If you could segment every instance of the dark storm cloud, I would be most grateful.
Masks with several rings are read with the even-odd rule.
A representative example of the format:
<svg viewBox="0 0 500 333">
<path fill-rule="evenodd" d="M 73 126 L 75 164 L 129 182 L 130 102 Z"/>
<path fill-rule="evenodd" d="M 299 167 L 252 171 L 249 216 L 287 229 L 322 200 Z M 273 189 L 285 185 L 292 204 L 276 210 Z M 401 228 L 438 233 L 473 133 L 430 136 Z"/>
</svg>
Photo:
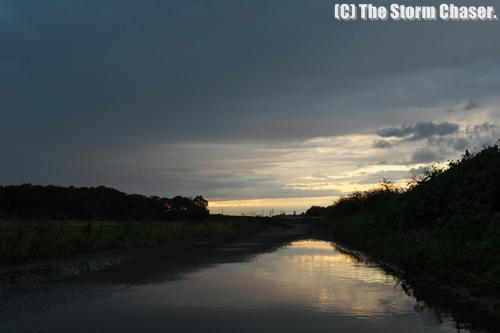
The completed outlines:
<svg viewBox="0 0 500 333">
<path fill-rule="evenodd" d="M 485 123 L 476 125 L 469 125 L 464 128 L 464 130 L 449 136 L 436 136 L 427 138 L 427 144 L 435 146 L 453 148 L 454 151 L 463 152 L 467 149 L 475 149 L 486 145 L 493 144 L 498 139 L 497 126 L 486 121 Z"/>
<path fill-rule="evenodd" d="M 400 72 L 445 68 L 470 63 L 500 49 L 489 41 L 497 30 L 494 25 L 412 24 L 369 24 L 347 25 L 332 21 L 332 3 L 326 0 L 258 1 L 239 3 L 232 1 L 129 1 L 73 1 L 69 2 L 7 1 L 4 5 L 10 15 L 2 21 L 1 38 L 3 48 L 1 64 L 7 73 L 0 80 L 5 89 L 2 98 L 9 122 L 48 137 L 58 138 L 60 131 L 76 142 L 92 142 L 99 139 L 122 141 L 129 139 L 127 132 L 133 137 L 175 140 L 211 139 L 236 137 L 244 139 L 306 137 L 342 133 L 360 126 L 349 108 L 341 105 L 320 105 L 347 92 L 366 90 L 380 83 L 380 74 L 386 76 Z M 446 40 L 446 48 L 434 48 L 437 40 Z M 433 63 L 428 62 L 428 51 L 432 45 Z M 425 97 L 419 96 L 413 103 L 425 103 Z M 358 107 L 359 116 L 371 112 Z M 414 40 L 421 40 L 419 47 L 414 48 Z M 425 41 L 417 37 L 427 35 Z"/>
<path fill-rule="evenodd" d="M 480 124 L 461 126 L 459 130 L 446 135 L 436 135 L 428 136 L 421 140 L 410 140 L 411 136 L 403 136 L 403 138 L 393 139 L 394 144 L 392 149 L 381 151 L 377 151 L 377 155 L 386 154 L 387 159 L 382 162 L 378 162 L 379 165 L 393 164 L 411 166 L 416 163 L 436 163 L 451 160 L 455 160 L 467 150 L 474 152 L 479 150 L 483 147 L 497 143 L 500 136 L 497 125 L 489 122 Z M 406 131 L 400 130 L 406 126 L 395 127 L 394 130 L 388 131 L 390 134 L 403 132 L 408 133 L 413 131 Z"/>
<path fill-rule="evenodd" d="M 405 23 L 397 22 L 347 24 L 333 21 L 331 0 L 215 1 L 183 0 L 75 0 L 71 1 L 5 0 L 0 3 L 0 138 L 2 183 L 24 182 L 70 184 L 111 183 L 139 189 L 148 180 L 145 169 L 135 168 L 114 179 L 112 173 L 121 173 L 118 165 L 109 174 L 93 165 L 113 165 L 117 154 L 133 153 L 131 147 L 140 146 L 144 150 L 161 143 L 206 142 L 291 142 L 317 137 L 356 133 L 387 125 L 389 119 L 395 124 L 433 118 L 432 106 L 448 108 L 463 104 L 463 96 L 471 96 L 486 104 L 500 89 L 499 70 L 500 43 L 491 43 L 499 34 L 499 24 L 420 22 Z M 158 188 L 183 187 L 171 178 L 155 174 Z M 192 160 L 186 157 L 183 164 L 192 168 Z M 169 168 L 171 158 L 157 168 Z M 413 138 L 423 135 L 415 132 L 408 135 Z M 235 181 L 232 187 L 246 186 Z"/>
<path fill-rule="evenodd" d="M 382 137 L 389 137 L 406 138 L 406 140 L 415 141 L 417 140 L 429 138 L 433 136 L 444 136 L 449 135 L 455 133 L 459 130 L 459 125 L 447 122 L 440 123 L 426 122 L 419 122 L 419 123 L 407 125 L 404 125 L 400 127 L 392 127 L 384 128 L 377 130 L 377 134 Z"/>
</svg>

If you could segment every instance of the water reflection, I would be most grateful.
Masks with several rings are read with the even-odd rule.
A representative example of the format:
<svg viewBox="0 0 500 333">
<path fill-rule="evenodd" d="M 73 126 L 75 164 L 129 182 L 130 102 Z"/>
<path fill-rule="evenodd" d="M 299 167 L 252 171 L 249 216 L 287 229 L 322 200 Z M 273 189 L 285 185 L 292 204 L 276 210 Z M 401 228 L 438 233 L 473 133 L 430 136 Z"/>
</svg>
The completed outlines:
<svg viewBox="0 0 500 333">
<path fill-rule="evenodd" d="M 379 332 L 456 332 L 455 323 L 449 316 L 438 317 L 402 291 L 394 279 L 376 267 L 369 267 L 352 257 L 337 251 L 331 243 L 318 241 L 299 241 L 275 252 L 260 255 L 250 262 L 222 264 L 187 274 L 180 280 L 138 286 L 86 304 L 75 304 L 72 308 L 64 307 L 57 308 L 47 314 L 32 318 L 30 324 L 13 324 L 10 328 L 20 328 L 39 329 L 43 332 L 136 332 L 140 331 L 193 332 L 205 331 L 214 332 Z"/>
<path fill-rule="evenodd" d="M 170 285 L 144 287 L 143 290 L 152 294 L 160 290 L 165 297 L 161 304 L 188 308 L 216 306 L 225 310 L 258 311 L 265 309 L 293 310 L 352 317 L 353 320 L 366 319 L 373 321 L 393 320 L 398 317 L 420 327 L 424 325 L 436 326 L 439 322 L 431 313 L 422 312 L 418 313 L 414 310 L 418 303 L 406 295 L 397 287 L 394 279 L 377 268 L 365 266 L 354 258 L 337 251 L 332 245 L 326 242 L 310 241 L 299 241 L 275 253 L 262 255 L 254 262 L 218 266 L 211 269 L 191 274 L 183 280 Z M 454 327 L 451 318 L 449 324 L 441 328 L 445 330 Z"/>
</svg>

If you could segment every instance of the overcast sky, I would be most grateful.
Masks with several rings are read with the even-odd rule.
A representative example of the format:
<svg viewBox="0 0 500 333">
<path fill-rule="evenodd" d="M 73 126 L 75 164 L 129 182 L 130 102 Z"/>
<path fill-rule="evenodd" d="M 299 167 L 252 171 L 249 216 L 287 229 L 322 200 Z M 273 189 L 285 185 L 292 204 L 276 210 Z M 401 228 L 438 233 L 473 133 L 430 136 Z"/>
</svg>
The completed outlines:
<svg viewBox="0 0 500 333">
<path fill-rule="evenodd" d="M 335 22 L 332 0 L 255 0 L 251 1 L 135 0 L 2 0 L 0 4 L 0 184 L 26 183 L 87 186 L 106 185 L 131 193 L 166 196 L 202 194 L 212 202 L 212 212 L 258 212 L 271 209 L 301 211 L 312 204 L 328 204 L 340 194 L 371 187 L 385 177 L 402 184 L 431 164 L 458 158 L 467 149 L 474 150 L 500 139 L 500 22 Z M 471 4 L 479 1 L 454 1 Z"/>
</svg>

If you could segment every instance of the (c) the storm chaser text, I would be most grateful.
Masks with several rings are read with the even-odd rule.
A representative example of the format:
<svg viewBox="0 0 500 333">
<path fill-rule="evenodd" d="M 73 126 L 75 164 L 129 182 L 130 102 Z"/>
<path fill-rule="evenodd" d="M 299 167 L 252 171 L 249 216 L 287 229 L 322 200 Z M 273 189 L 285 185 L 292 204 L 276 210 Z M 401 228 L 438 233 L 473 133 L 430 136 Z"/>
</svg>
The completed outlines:
<svg viewBox="0 0 500 333">
<path fill-rule="evenodd" d="M 498 20 L 494 6 L 459 6 L 452 4 L 442 4 L 438 7 L 434 6 L 411 6 L 399 4 L 392 4 L 388 7 L 384 6 L 378 6 L 371 4 L 352 4 L 344 3 L 342 4 L 335 4 L 334 11 L 335 19 L 340 20 L 368 20 L 373 21 L 380 20 L 384 21 L 390 19 L 395 21 L 408 20 L 406 21 L 423 20 L 434 21 L 438 19 L 446 21 L 452 20 L 471 21 L 475 21 L 479 20 L 484 21 Z"/>
</svg>

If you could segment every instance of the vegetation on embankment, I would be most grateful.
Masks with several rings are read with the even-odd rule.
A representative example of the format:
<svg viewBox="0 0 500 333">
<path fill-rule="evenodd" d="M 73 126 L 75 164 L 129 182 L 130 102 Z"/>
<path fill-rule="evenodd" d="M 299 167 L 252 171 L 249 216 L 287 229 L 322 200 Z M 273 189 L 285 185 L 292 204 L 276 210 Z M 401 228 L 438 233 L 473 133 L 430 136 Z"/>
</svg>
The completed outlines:
<svg viewBox="0 0 500 333">
<path fill-rule="evenodd" d="M 0 221 L 0 264 L 8 264 L 18 262 L 23 260 L 73 254 L 109 248 L 121 248 L 155 244 L 168 241 L 227 236 L 239 233 L 249 232 L 277 223 L 268 218 L 219 216 L 202 221 L 181 221 L 175 222 L 153 221 L 118 222 L 114 221 L 40 221 L 31 222 L 23 221 Z"/>
<path fill-rule="evenodd" d="M 465 153 L 460 160 L 450 162 L 447 168 L 443 169 L 432 168 L 421 177 L 413 180 L 406 192 L 384 183 L 380 188 L 343 197 L 331 206 L 324 208 L 313 207 L 309 214 L 320 212 L 325 217 L 322 223 L 332 230 L 339 239 L 358 247 L 387 262 L 395 263 L 404 271 L 410 275 L 424 276 L 429 284 L 458 284 L 467 286 L 478 295 L 499 297 L 500 291 L 500 151 L 498 146 L 490 146 L 475 154 Z"/>
</svg>

